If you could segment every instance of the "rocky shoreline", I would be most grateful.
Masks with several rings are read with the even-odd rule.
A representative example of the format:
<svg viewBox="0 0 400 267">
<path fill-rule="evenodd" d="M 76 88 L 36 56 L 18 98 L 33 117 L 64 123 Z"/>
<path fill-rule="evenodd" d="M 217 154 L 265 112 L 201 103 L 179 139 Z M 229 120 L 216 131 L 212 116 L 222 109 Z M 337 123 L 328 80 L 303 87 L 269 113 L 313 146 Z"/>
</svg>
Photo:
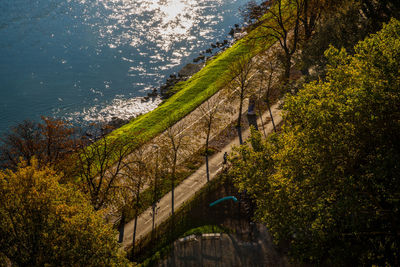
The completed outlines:
<svg viewBox="0 0 400 267">
<path fill-rule="evenodd" d="M 222 52 L 228 48 L 234 43 L 241 38 L 246 34 L 245 27 L 241 27 L 236 23 L 229 33 L 230 38 L 224 40 L 220 42 L 218 40 L 215 44 L 211 43 L 209 48 L 199 53 L 198 57 L 193 59 L 193 63 L 189 63 L 184 66 L 177 74 L 171 74 L 164 84 L 159 88 L 159 94 L 163 100 L 168 98 L 172 96 L 175 92 L 172 90 L 177 83 L 183 81 L 189 80 L 188 79 L 203 68 L 208 60 L 212 59 L 216 55 Z M 158 92 L 157 88 L 154 88 L 152 92 L 148 94 L 145 98 L 149 99 L 151 97 L 157 96 Z"/>
<path fill-rule="evenodd" d="M 180 82 L 186 81 L 199 71 L 205 66 L 207 61 L 211 59 L 216 55 L 224 51 L 231 46 L 238 40 L 242 38 L 246 34 L 245 27 L 240 27 L 236 23 L 229 33 L 230 38 L 222 40 L 221 42 L 211 43 L 209 48 L 199 53 L 199 56 L 193 59 L 193 63 L 188 63 L 176 74 L 170 74 L 165 83 L 158 88 L 153 88 L 151 92 L 147 93 L 147 95 L 139 98 L 141 103 L 153 102 L 159 100 L 159 105 L 165 100 L 169 98 L 177 92 L 175 89 L 175 85 Z M 142 112 L 128 118 L 121 118 L 117 116 L 112 117 L 106 124 L 114 128 L 118 128 L 126 124 L 146 112 Z"/>
</svg>

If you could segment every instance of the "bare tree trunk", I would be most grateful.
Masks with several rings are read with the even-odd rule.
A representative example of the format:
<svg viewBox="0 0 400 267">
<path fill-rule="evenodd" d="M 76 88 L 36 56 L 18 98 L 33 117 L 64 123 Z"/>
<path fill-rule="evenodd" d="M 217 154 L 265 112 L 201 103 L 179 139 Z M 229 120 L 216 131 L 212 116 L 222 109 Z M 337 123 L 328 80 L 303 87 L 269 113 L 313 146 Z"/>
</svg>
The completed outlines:
<svg viewBox="0 0 400 267">
<path fill-rule="evenodd" d="M 258 96 L 257 107 L 259 114 L 260 119 L 263 131 L 264 137 L 265 138 L 267 138 L 267 133 L 266 135 L 265 127 L 262 116 L 262 112 L 260 104 L 260 100 L 262 99 L 262 86 L 260 85 L 258 92 Z M 261 76 L 261 84 L 262 84 L 264 76 Z M 267 87 L 268 91 L 269 91 L 269 86 L 268 89 Z"/>
<path fill-rule="evenodd" d="M 136 233 L 137 227 L 137 222 L 139 210 L 140 191 L 141 186 L 141 182 L 140 179 L 137 186 L 136 197 L 135 215 L 135 221 L 134 226 L 133 237 L 132 254 L 132 259 L 134 258 L 135 248 Z"/>
<path fill-rule="evenodd" d="M 207 178 L 207 182 L 211 181 L 210 180 L 209 169 L 209 163 L 208 152 L 206 152 L 206 157 L 205 155 L 206 161 L 206 168 Z"/>
<path fill-rule="evenodd" d="M 121 243 L 123 242 L 124 233 L 125 219 L 125 213 L 123 210 L 122 214 L 118 229 L 119 231 L 119 238 L 118 242 Z"/>
<path fill-rule="evenodd" d="M 137 219 L 138 215 L 136 210 L 135 213 L 135 221 L 134 225 L 133 240 L 132 246 L 131 257 L 132 261 L 134 259 L 135 251 L 135 241 L 136 237 L 137 223 Z"/>
<path fill-rule="evenodd" d="M 157 208 L 158 198 L 159 200 L 158 183 L 158 177 L 160 173 L 159 170 L 159 154 L 160 148 L 159 146 L 154 144 L 152 148 L 155 148 L 155 154 L 156 154 L 153 177 L 154 178 L 153 183 L 153 192 L 152 211 L 152 227 L 151 238 L 153 244 L 155 237 L 155 216 Z"/>
<path fill-rule="evenodd" d="M 257 105 L 258 110 L 261 123 L 263 131 L 264 137 L 265 138 L 267 137 L 265 129 L 265 126 L 263 121 L 261 108 L 259 102 L 261 101 L 257 101 L 258 104 Z"/>
<path fill-rule="evenodd" d="M 316 25 L 316 23 L 320 15 L 321 9 L 318 5 L 316 8 L 317 3 L 313 2 L 309 3 L 309 0 L 305 0 L 304 2 L 303 0 L 303 6 L 302 15 L 300 19 L 302 21 L 304 30 L 304 40 L 307 41 L 312 38 L 311 37 L 314 29 Z"/>
<path fill-rule="evenodd" d="M 267 100 L 267 108 L 268 108 L 271 119 L 271 120 L 273 127 L 275 134 L 277 130 L 276 131 L 276 126 L 274 121 L 273 116 L 270 105 L 269 100 Z"/>
<path fill-rule="evenodd" d="M 278 8 L 277 12 L 272 9 L 268 10 L 272 17 L 272 20 L 275 21 L 277 26 L 264 25 L 264 27 L 270 30 L 266 35 L 274 37 L 279 43 L 282 49 L 284 54 L 282 59 L 282 63 L 284 66 L 284 78 L 283 85 L 285 88 L 287 84 L 288 85 L 290 77 L 291 62 L 291 58 L 294 54 L 296 52 L 298 43 L 300 40 L 299 30 L 300 24 L 302 17 L 301 15 L 303 11 L 303 2 L 299 0 L 289 1 L 288 0 L 288 4 L 294 4 L 296 9 L 294 16 L 293 14 L 294 19 L 293 36 L 289 39 L 289 29 L 292 28 L 291 25 L 287 25 L 286 19 L 283 15 L 282 8 L 283 0 L 275 0 Z"/>
<path fill-rule="evenodd" d="M 172 186 L 171 195 L 171 201 L 172 215 L 174 215 L 174 191 L 175 185 L 174 187 L 175 179 L 176 167 L 177 157 L 175 153 L 173 163 L 173 167 L 171 181 Z"/>
<path fill-rule="evenodd" d="M 285 69 L 284 74 L 284 86 L 288 85 L 290 78 L 291 62 L 291 55 L 287 54 L 285 56 L 285 61 L 284 65 Z"/>
<path fill-rule="evenodd" d="M 272 63 L 270 61 L 270 73 L 268 81 L 266 96 L 266 101 L 265 101 L 267 105 L 271 119 L 271 120 L 273 127 L 275 133 L 276 131 L 276 127 L 273 116 L 270 105 L 270 97 L 272 81 L 273 71 L 274 68 Z"/>
<path fill-rule="evenodd" d="M 157 206 L 156 203 L 153 203 L 152 208 L 152 239 L 154 238 L 155 222 L 155 214 Z"/>
<path fill-rule="evenodd" d="M 209 140 L 211 128 L 211 124 L 210 124 L 208 129 L 206 141 L 205 152 L 206 166 L 207 182 L 211 181 L 210 180 L 209 165 L 209 159 L 208 155 L 209 151 L 208 152 L 209 148 Z"/>
<path fill-rule="evenodd" d="M 237 128 L 239 140 L 240 145 L 244 144 L 243 143 L 242 133 L 241 128 L 242 109 L 243 109 L 243 94 L 241 94 L 240 99 L 239 111 L 237 124 Z"/>
<path fill-rule="evenodd" d="M 165 138 L 164 142 L 166 144 L 164 148 L 166 153 L 166 157 L 165 158 L 167 163 L 169 167 L 171 178 L 170 176 L 171 182 L 171 209 L 172 217 L 174 214 L 174 195 L 176 175 L 177 162 L 179 153 L 182 153 L 187 147 L 189 141 L 187 137 L 184 133 L 185 129 L 185 125 L 181 122 L 179 122 L 168 128 Z"/>
<path fill-rule="evenodd" d="M 154 193 L 152 207 L 152 239 L 154 238 L 155 222 L 155 216 L 157 205 L 157 200 L 158 196 L 157 191 L 157 174 L 156 174 L 154 182 Z"/>
<path fill-rule="evenodd" d="M 174 214 L 174 184 L 175 180 L 176 179 L 172 178 L 172 183 L 171 198 L 171 212 L 173 216 Z"/>
<path fill-rule="evenodd" d="M 218 129 L 218 126 L 214 125 L 214 120 L 218 120 L 217 114 L 218 112 L 218 106 L 220 103 L 218 98 L 210 98 L 213 96 L 209 96 L 211 97 L 203 104 L 199 107 L 200 110 L 203 115 L 202 118 L 202 124 L 204 124 L 205 134 L 206 132 L 205 152 L 206 168 L 207 182 L 211 181 L 210 180 L 209 158 L 209 142 L 212 129 L 212 127 L 216 128 L 217 127 Z"/>
<path fill-rule="evenodd" d="M 230 89 L 234 91 L 239 93 L 239 111 L 237 123 L 236 127 L 238 132 L 239 141 L 240 145 L 243 144 L 243 139 L 242 134 L 241 123 L 243 107 L 243 102 L 246 97 L 249 96 L 252 91 L 253 87 L 252 76 L 253 78 L 252 71 L 254 68 L 254 63 L 255 63 L 252 59 L 250 55 L 245 55 L 238 58 L 238 60 L 231 65 L 229 67 L 230 74 L 232 78 L 230 85 Z"/>
</svg>

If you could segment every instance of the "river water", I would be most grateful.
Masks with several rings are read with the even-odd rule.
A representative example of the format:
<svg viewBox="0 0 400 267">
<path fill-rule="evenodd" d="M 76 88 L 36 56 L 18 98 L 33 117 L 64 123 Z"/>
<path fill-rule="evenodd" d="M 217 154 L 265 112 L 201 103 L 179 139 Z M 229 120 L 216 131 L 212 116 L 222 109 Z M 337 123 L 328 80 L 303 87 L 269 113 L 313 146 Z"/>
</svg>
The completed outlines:
<svg viewBox="0 0 400 267">
<path fill-rule="evenodd" d="M 109 120 L 113 117 L 127 118 L 156 107 L 159 100 L 143 103 L 138 99 L 163 83 L 169 74 L 175 73 L 213 43 L 226 39 L 230 28 L 240 21 L 238 9 L 248 1 L 246 0 L 57 0 L 0 0 L 0 132 L 4 132 L 10 126 L 20 122 L 25 119 L 39 119 L 41 115 L 58 117 L 77 123 L 83 123 Z"/>
</svg>

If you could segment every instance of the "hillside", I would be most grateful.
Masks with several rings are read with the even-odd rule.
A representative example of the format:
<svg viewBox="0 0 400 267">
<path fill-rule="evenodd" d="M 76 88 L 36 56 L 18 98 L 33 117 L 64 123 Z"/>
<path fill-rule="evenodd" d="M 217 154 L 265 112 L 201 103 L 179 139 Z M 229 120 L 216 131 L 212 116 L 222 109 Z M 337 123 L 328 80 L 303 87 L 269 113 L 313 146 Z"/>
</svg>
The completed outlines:
<svg viewBox="0 0 400 267">
<path fill-rule="evenodd" d="M 177 83 L 172 90 L 174 94 L 154 110 L 112 131 L 106 125 L 95 126 L 81 133 L 64 121 L 43 117 L 41 122 L 23 122 L 3 136 L 0 148 L 0 265 L 30 266 L 115 265 L 120 266 L 162 264 L 201 266 L 197 259 L 206 265 L 221 264 L 265 265 L 358 266 L 399 266 L 399 232 L 400 94 L 400 5 L 395 1 L 354 0 L 348 1 L 277 0 L 248 4 L 244 13 L 246 22 L 241 39 L 228 48 L 207 61 L 205 66 L 188 80 Z M 219 236 L 220 240 L 196 240 L 188 247 L 185 237 L 202 238 Z M 208 204 L 222 198 L 226 200 L 215 206 Z M 246 258 L 250 249 L 258 260 Z M 220 246 L 226 246 L 230 252 L 224 255 Z"/>
</svg>

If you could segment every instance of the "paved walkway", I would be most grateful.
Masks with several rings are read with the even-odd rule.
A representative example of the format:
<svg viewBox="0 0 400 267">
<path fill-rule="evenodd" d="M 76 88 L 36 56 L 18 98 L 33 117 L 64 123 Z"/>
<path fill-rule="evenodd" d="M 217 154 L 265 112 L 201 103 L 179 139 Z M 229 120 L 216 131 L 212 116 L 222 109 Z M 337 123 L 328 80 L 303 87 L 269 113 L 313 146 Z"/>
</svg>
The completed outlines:
<svg viewBox="0 0 400 267">
<path fill-rule="evenodd" d="M 192 198 L 198 190 L 200 190 L 206 183 L 206 168 L 204 163 L 198 170 L 178 185 L 175 189 L 175 211 L 185 202 Z M 230 153 L 233 145 L 239 145 L 239 139 L 236 137 L 219 152 L 210 157 L 209 163 L 210 171 L 210 179 L 215 178 L 218 172 L 222 169 L 223 155 L 226 152 Z M 152 208 L 150 207 L 138 217 L 136 236 L 137 240 L 151 232 L 152 228 Z M 155 224 L 158 225 L 166 220 L 171 214 L 171 191 L 162 197 L 157 207 L 156 220 Z M 125 248 L 132 243 L 134 224 L 134 219 L 125 225 L 124 232 L 123 247 Z M 276 126 L 282 121 L 280 109 L 278 109 L 279 103 L 272 107 L 272 112 Z M 272 123 L 268 120 L 269 116 L 269 112 L 267 110 L 263 115 L 263 122 L 269 121 L 265 126 L 265 130 L 267 134 L 271 133 L 273 129 Z M 246 139 L 250 133 L 249 127 L 243 129 L 243 138 Z M 260 130 L 262 130 L 261 120 L 258 117 L 258 125 Z"/>
</svg>

